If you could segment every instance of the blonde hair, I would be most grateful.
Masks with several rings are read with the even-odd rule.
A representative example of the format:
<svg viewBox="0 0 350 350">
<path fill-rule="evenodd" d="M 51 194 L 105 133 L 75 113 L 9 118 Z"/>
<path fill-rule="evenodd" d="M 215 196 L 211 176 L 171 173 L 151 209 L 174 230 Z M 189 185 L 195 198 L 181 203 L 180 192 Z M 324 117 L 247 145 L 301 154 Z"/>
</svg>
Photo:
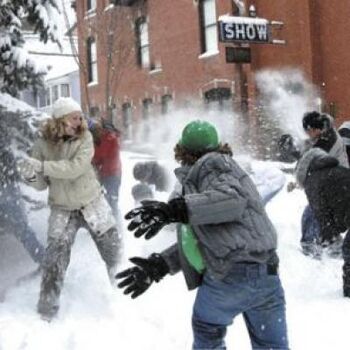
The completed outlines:
<svg viewBox="0 0 350 350">
<path fill-rule="evenodd" d="M 65 133 L 66 123 L 68 118 L 68 114 L 57 119 L 51 118 L 47 120 L 42 124 L 41 128 L 41 132 L 44 139 L 52 144 L 58 144 L 63 143 L 66 135 Z M 88 129 L 85 119 L 82 116 L 81 125 L 77 129 L 76 133 L 74 138 L 80 139 Z"/>
</svg>

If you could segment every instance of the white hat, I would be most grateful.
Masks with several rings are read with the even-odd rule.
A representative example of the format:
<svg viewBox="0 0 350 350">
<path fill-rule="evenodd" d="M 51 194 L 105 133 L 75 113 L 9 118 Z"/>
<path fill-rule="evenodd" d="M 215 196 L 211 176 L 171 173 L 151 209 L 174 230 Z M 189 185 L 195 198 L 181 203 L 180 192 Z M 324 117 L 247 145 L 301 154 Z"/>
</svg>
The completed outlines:
<svg viewBox="0 0 350 350">
<path fill-rule="evenodd" d="M 52 114 L 53 118 L 57 119 L 62 117 L 73 112 L 82 112 L 81 107 L 76 101 L 69 97 L 62 97 L 55 101 L 53 105 Z"/>
</svg>

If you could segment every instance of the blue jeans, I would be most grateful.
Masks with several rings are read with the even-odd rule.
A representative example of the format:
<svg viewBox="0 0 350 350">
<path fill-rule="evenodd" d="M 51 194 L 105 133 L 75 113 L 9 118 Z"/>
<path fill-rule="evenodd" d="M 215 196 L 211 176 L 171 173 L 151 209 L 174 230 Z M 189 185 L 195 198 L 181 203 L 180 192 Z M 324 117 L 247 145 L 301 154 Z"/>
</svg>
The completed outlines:
<svg viewBox="0 0 350 350">
<path fill-rule="evenodd" d="M 114 215 L 116 219 L 118 215 L 118 206 L 119 190 L 121 182 L 121 176 L 116 175 L 112 175 L 107 177 L 101 178 L 101 183 L 105 189 L 106 191 L 105 196 L 108 202 L 112 209 L 113 215 Z"/>
<path fill-rule="evenodd" d="M 303 214 L 302 215 L 302 235 L 301 242 L 304 243 L 314 243 L 319 241 L 320 233 L 320 225 L 314 214 L 313 210 L 311 209 L 310 205 L 307 205 L 304 210 Z"/>
<path fill-rule="evenodd" d="M 242 313 L 248 330 L 251 343 L 253 349 L 288 349 L 287 329 L 286 325 L 284 292 L 278 275 L 270 273 L 266 264 L 252 264 L 242 263 L 235 265 L 228 276 L 222 281 L 215 280 L 205 274 L 201 285 L 198 290 L 193 310 L 192 325 L 194 336 L 193 349 L 226 349 L 224 339 L 228 325 L 232 324 L 233 318 Z"/>
</svg>

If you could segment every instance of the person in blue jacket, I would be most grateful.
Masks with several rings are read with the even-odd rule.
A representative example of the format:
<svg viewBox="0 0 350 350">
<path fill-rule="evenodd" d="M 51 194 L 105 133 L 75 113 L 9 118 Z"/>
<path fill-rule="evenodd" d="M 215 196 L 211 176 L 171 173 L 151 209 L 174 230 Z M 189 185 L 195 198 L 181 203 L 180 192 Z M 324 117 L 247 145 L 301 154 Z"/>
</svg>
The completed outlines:
<svg viewBox="0 0 350 350">
<path fill-rule="evenodd" d="M 152 238 L 166 225 L 173 222 L 178 223 L 178 242 L 161 253 L 154 253 L 147 258 L 135 257 L 129 260 L 135 265 L 117 274 L 116 278 L 121 280 L 118 286 L 125 289 L 124 293 L 136 298 L 147 290 L 153 282 L 158 282 L 167 274 L 174 274 L 182 270 L 189 290 L 198 288 L 192 315 L 193 349 L 225 349 L 225 337 L 227 328 L 238 314 L 243 314 L 253 349 L 288 349 L 288 343 L 285 310 L 285 297 L 278 273 L 277 234 L 265 211 L 264 206 L 255 186 L 248 174 L 232 159 L 232 151 L 228 145 L 220 143 L 216 128 L 208 122 L 197 120 L 188 124 L 184 129 L 180 140 L 175 147 L 175 158 L 181 165 L 175 170 L 175 174 L 182 187 L 179 193 L 175 193 L 167 203 L 151 200 L 142 202 L 142 206 L 131 211 L 126 215 L 126 219 L 131 220 L 128 229 L 134 232 L 136 237 Z"/>
</svg>

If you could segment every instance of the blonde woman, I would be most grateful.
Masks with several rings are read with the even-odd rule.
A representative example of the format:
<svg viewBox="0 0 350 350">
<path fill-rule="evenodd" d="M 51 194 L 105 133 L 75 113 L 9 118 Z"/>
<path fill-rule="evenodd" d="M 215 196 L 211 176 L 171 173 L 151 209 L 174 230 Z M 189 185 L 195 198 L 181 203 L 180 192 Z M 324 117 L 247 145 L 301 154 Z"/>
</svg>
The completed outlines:
<svg viewBox="0 0 350 350">
<path fill-rule="evenodd" d="M 113 278 L 120 253 L 120 239 L 110 207 L 106 201 L 91 163 L 94 152 L 92 137 L 83 118 L 80 106 L 70 98 L 61 98 L 54 103 L 52 118 L 43 124 L 40 137 L 35 143 L 32 150 L 32 158 L 26 159 L 26 170 L 23 174 L 29 184 L 38 190 L 49 189 L 48 200 L 51 211 L 49 219 L 46 255 L 43 265 L 43 271 L 38 309 L 43 319 L 50 320 L 57 314 L 59 307 L 59 299 L 63 284 L 65 273 L 69 263 L 71 250 L 78 229 L 83 227 L 88 230 L 97 247 L 99 252 L 107 267 L 109 277 Z"/>
</svg>

